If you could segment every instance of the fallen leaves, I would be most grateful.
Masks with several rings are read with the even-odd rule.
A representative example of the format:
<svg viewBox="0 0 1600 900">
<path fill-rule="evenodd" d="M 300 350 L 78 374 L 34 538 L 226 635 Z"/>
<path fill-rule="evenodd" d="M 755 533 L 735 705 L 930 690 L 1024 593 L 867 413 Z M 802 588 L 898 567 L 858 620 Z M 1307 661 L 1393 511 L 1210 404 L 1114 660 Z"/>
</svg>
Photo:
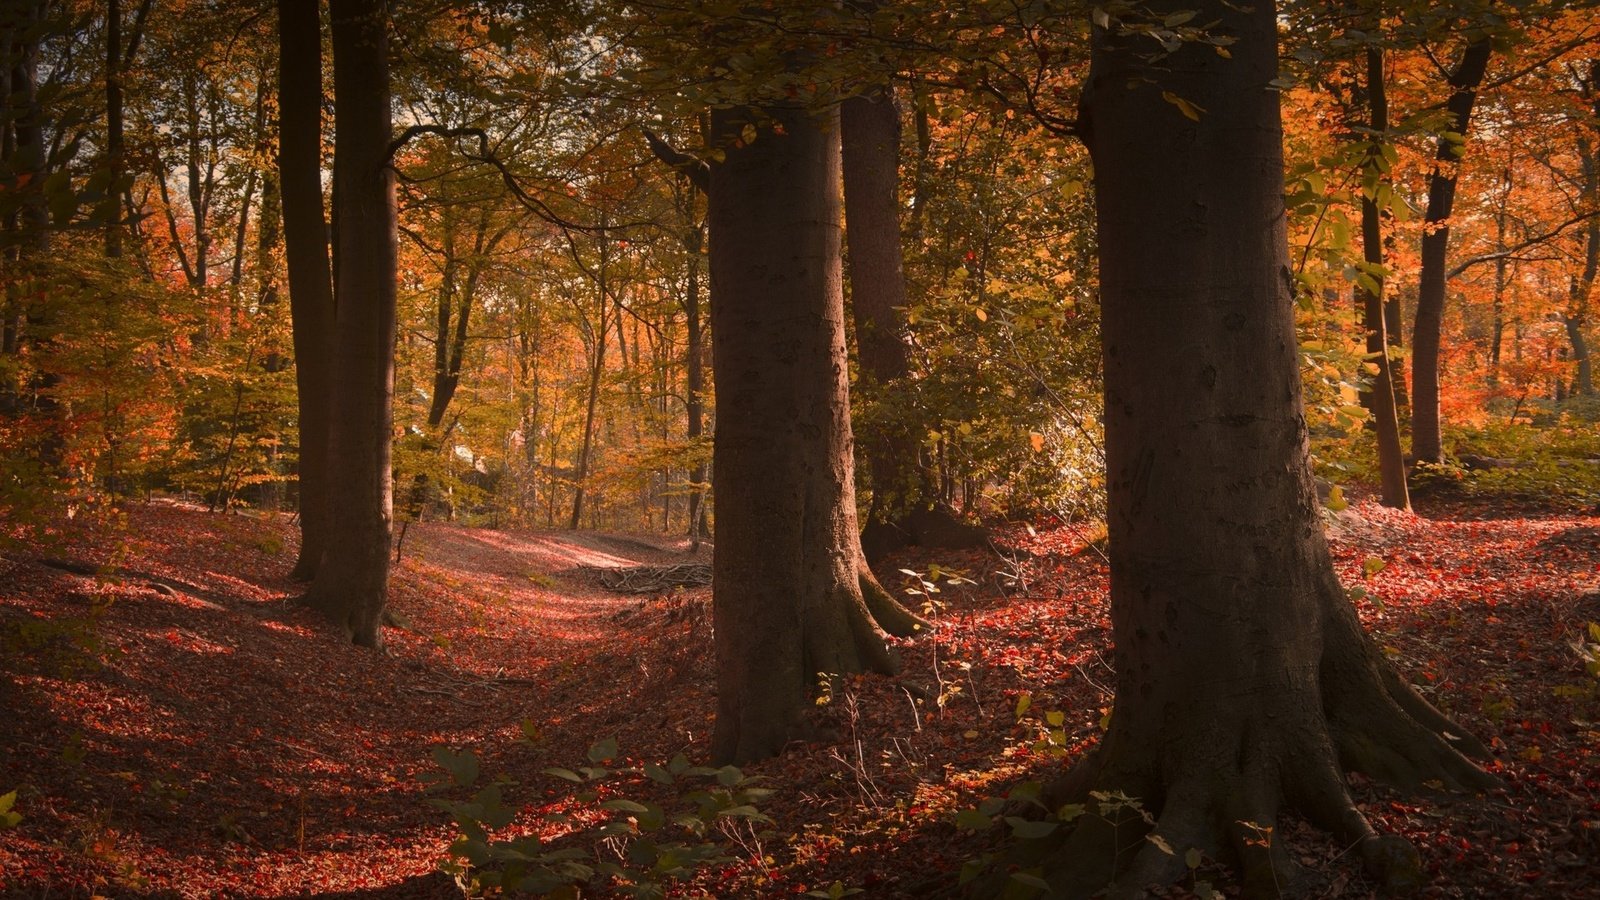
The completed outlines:
<svg viewBox="0 0 1600 900">
<path fill-rule="evenodd" d="M 637 541 L 413 526 L 391 600 L 410 625 L 388 633 L 390 655 L 377 656 L 343 645 L 310 613 L 289 602 L 292 529 L 275 517 L 217 516 L 171 506 L 132 507 L 127 531 L 63 523 L 62 552 L 112 573 L 93 576 L 37 564 L 21 553 L 0 564 L 0 635 L 36 634 L 36 642 L 8 643 L 0 667 L 0 698 L 14 739 L 0 746 L 0 794 L 17 793 L 0 836 L 0 893 L 274 896 L 383 890 L 386 896 L 448 896 L 453 886 L 434 871 L 453 832 L 420 793 L 436 748 L 473 748 L 486 773 L 506 773 L 526 784 L 524 822 L 554 808 L 591 815 L 573 784 L 538 773 L 583 765 L 588 747 L 606 738 L 629 766 L 706 755 L 714 698 L 706 588 L 655 598 L 621 597 L 598 588 L 580 565 L 680 566 L 685 556 Z M 978 552 L 901 554 L 884 571 L 962 571 L 970 583 L 939 582 L 932 635 L 899 645 L 904 671 L 895 678 L 846 678 L 820 713 L 839 742 L 804 746 L 747 770 L 777 792 L 760 806 L 776 827 L 742 833 L 731 863 L 684 888 L 723 897 L 859 888 L 874 898 L 950 892 L 960 868 L 990 838 L 957 829 L 956 814 L 1026 778 L 1039 778 L 1081 755 L 1103 733 L 1111 683 L 1106 564 L 1088 535 L 1049 521 L 1005 532 L 1010 561 Z M 1589 517 L 1439 505 L 1413 517 L 1358 500 L 1334 517 L 1334 560 L 1382 647 L 1431 700 L 1495 746 L 1505 790 L 1478 797 L 1401 798 L 1358 778 L 1356 794 L 1376 824 L 1417 842 L 1437 896 L 1600 896 L 1600 691 L 1576 649 L 1600 614 L 1600 531 Z M 1291 820 L 1279 829 L 1330 896 L 1370 892 L 1358 863 L 1325 835 Z M 658 802 L 660 786 L 643 777 L 616 800 Z M 94 640 L 45 626 L 88 621 Z"/>
</svg>

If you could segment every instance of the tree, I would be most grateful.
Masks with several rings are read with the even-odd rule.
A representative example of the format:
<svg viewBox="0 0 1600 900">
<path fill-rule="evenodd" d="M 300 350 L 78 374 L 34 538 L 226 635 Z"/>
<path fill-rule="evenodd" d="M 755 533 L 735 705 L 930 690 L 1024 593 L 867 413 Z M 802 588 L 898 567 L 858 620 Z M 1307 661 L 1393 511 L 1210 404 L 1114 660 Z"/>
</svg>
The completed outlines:
<svg viewBox="0 0 1600 900">
<path fill-rule="evenodd" d="M 713 110 L 710 140 L 726 157 L 711 169 L 708 194 L 714 375 L 718 390 L 718 424 L 714 440 L 717 504 L 713 585 L 718 704 L 712 754 L 720 762 L 742 762 L 777 754 L 790 742 L 817 736 L 807 714 L 817 682 L 861 671 L 890 672 L 895 664 L 874 622 L 895 634 L 910 634 L 921 625 L 874 580 L 862 556 L 857 529 L 840 264 L 837 113 L 816 113 L 800 105 Z"/>
<path fill-rule="evenodd" d="M 1398 837 L 1378 837 L 1352 802 L 1341 774 L 1347 767 L 1405 787 L 1435 778 L 1454 787 L 1483 785 L 1490 779 L 1462 754 L 1485 750 L 1414 692 L 1378 653 L 1336 579 L 1319 522 L 1302 407 L 1285 227 L 1282 142 L 1278 96 L 1277 15 L 1273 5 L 1168 0 L 1148 10 L 1155 24 L 1191 15 L 1232 39 L 1222 54 L 1199 40 L 1153 55 L 1142 19 L 1103 19 L 1095 38 L 1081 126 L 1095 164 L 1103 319 L 1112 616 L 1117 674 L 1115 707 L 1105 740 L 1050 792 L 1050 800 L 1092 803 L 1097 814 L 1079 817 L 1044 870 L 1055 887 L 1076 896 L 1114 881 L 1114 896 L 1141 896 L 1148 882 L 1170 882 L 1185 873 L 1188 848 L 1240 863 L 1248 890 L 1274 895 L 1293 866 L 1272 830 L 1285 803 L 1354 845 L 1384 882 L 1394 888 L 1420 877 L 1415 850 Z M 1121 796 L 1132 797 L 1154 816 L 1146 826 Z M 1143 826 L 1153 840 L 1128 841 Z"/>
<path fill-rule="evenodd" d="M 1467 133 L 1478 92 L 1484 78 L 1493 47 L 1493 37 L 1485 31 L 1473 37 L 1447 79 L 1451 93 L 1445 105 L 1450 117 L 1448 129 L 1438 137 L 1435 167 L 1429 177 L 1428 202 L 1423 221 L 1422 256 L 1417 309 L 1413 325 L 1412 405 L 1413 461 L 1417 463 L 1442 463 L 1444 458 L 1440 428 L 1440 345 L 1448 275 L 1446 266 L 1452 214 Z"/>
<path fill-rule="evenodd" d="M 860 371 L 858 386 L 863 393 L 875 394 L 910 370 L 904 309 L 907 304 L 898 219 L 900 116 L 890 88 L 879 86 L 864 94 L 843 100 L 840 113 L 845 212 L 849 238 L 851 302 Z M 891 508 L 915 488 L 917 449 L 914 441 L 897 440 L 886 427 L 864 440 L 866 461 L 872 484 L 872 502 L 863 537 L 864 546 L 893 545 L 897 528 Z"/>
<path fill-rule="evenodd" d="M 322 41 L 319 8 L 317 0 L 279 0 L 279 125 L 278 164 L 298 396 L 300 442 L 298 463 L 300 548 L 291 576 L 304 582 L 314 578 L 326 550 L 331 528 L 329 461 L 334 358 L 335 314 L 327 225 L 323 209 L 321 117 L 322 101 Z"/>
<path fill-rule="evenodd" d="M 1356 293 L 1360 301 L 1368 358 L 1376 369 L 1366 393 L 1377 439 L 1382 504 L 1397 509 L 1410 510 L 1410 503 L 1394 387 L 1394 368 L 1390 355 L 1384 310 L 1385 262 L 1382 210 L 1379 206 L 1380 186 L 1386 182 L 1382 141 L 1389 128 L 1383 47 L 1370 45 L 1365 48 L 1366 68 L 1365 83 L 1371 141 L 1363 166 L 1364 181 L 1361 203 L 1361 223 L 1365 278 L 1358 283 Z"/>
<path fill-rule="evenodd" d="M 334 515 L 325 554 L 305 601 L 328 615 L 356 644 L 377 648 L 383 645 L 380 628 L 386 599 L 392 527 L 391 460 L 397 257 L 395 182 L 390 160 L 392 131 L 387 54 L 388 4 L 383 0 L 331 0 L 335 103 L 334 207 L 337 226 L 335 365 L 327 497 Z"/>
<path fill-rule="evenodd" d="M 1600 156 L 1594 145 L 1594 132 L 1600 129 L 1600 60 L 1589 60 L 1586 74 L 1577 76 L 1582 99 L 1588 103 L 1587 116 L 1579 121 L 1580 133 L 1575 142 L 1580 171 L 1580 199 L 1589 216 L 1582 232 L 1581 266 L 1578 274 L 1570 276 L 1567 307 L 1561 315 L 1572 348 L 1575 365 L 1573 392 L 1583 397 L 1594 394 L 1591 358 L 1584 331 L 1588 323 L 1590 298 L 1600 267 Z"/>
<path fill-rule="evenodd" d="M 849 244 L 850 301 L 859 363 L 858 387 L 864 393 L 880 400 L 893 383 L 905 377 L 911 369 L 909 339 L 905 313 L 908 303 L 900 240 L 898 159 L 901 127 L 899 110 L 890 87 L 882 84 L 843 101 L 840 108 L 844 201 Z M 869 558 L 910 541 L 924 545 L 979 546 L 987 539 L 983 529 L 963 524 L 938 502 L 928 478 L 919 471 L 918 437 L 906 432 L 905 423 L 879 419 L 868 426 L 864 455 L 872 488 L 871 506 L 862 539 Z"/>
</svg>

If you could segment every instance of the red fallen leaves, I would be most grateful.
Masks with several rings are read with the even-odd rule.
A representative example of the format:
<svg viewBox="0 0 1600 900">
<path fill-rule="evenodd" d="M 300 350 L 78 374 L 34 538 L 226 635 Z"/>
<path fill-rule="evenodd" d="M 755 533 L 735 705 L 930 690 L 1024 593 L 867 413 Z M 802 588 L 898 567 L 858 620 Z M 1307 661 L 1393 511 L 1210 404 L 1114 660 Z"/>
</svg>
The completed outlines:
<svg viewBox="0 0 1600 900">
<path fill-rule="evenodd" d="M 437 525 L 413 526 L 391 599 L 410 627 L 387 632 L 391 653 L 379 657 L 340 644 L 315 616 L 285 601 L 292 532 L 282 520 L 134 506 L 126 533 L 74 523 L 64 532 L 72 558 L 120 564 L 138 575 L 105 582 L 38 566 L 26 551 L 0 562 L 0 634 L 15 635 L 18 623 L 98 615 L 104 667 L 63 671 L 71 641 L 60 636 L 0 655 L 0 701 L 15 739 L 0 743 L 0 793 L 19 788 L 20 827 L 0 833 L 0 894 L 270 896 L 377 890 L 388 896 L 450 896 L 450 883 L 431 874 L 453 832 L 420 793 L 433 745 L 474 746 L 486 771 L 519 778 L 527 823 L 542 809 L 595 818 L 565 783 L 537 775 L 543 767 L 576 765 L 594 740 L 614 736 L 631 762 L 704 757 L 714 699 L 705 590 L 674 600 L 606 595 L 573 568 L 581 563 L 682 561 L 579 536 L 478 532 Z M 799 895 L 838 883 L 880 898 L 949 892 L 960 866 L 989 839 L 957 831 L 953 814 L 1021 778 L 1044 776 L 1097 740 L 1110 683 L 1105 563 L 1076 529 L 1036 524 L 1004 535 L 1025 557 L 1020 570 L 983 553 L 905 554 L 884 569 L 959 568 L 979 584 L 941 587 L 934 635 L 900 645 L 905 670 L 897 678 L 853 678 L 821 713 L 843 739 L 749 767 L 778 792 L 761 806 L 778 826 L 729 845 L 740 862 L 706 874 L 682 893 L 753 896 Z M 1357 778 L 1356 793 L 1380 827 L 1407 835 L 1422 851 L 1436 897 L 1600 897 L 1600 704 L 1570 644 L 1600 612 L 1596 520 L 1550 513 L 1500 519 L 1487 507 L 1435 505 L 1424 519 L 1358 503 L 1333 529 L 1340 576 L 1369 593 L 1358 605 L 1380 643 L 1427 695 L 1496 747 L 1505 790 L 1478 797 L 1402 798 Z M 1354 859 L 1324 835 L 1290 820 L 1279 829 L 1331 897 L 1371 892 Z M 192 584 L 206 596 L 150 591 L 141 576 Z M 618 797 L 662 801 L 646 782 L 616 787 Z"/>
</svg>

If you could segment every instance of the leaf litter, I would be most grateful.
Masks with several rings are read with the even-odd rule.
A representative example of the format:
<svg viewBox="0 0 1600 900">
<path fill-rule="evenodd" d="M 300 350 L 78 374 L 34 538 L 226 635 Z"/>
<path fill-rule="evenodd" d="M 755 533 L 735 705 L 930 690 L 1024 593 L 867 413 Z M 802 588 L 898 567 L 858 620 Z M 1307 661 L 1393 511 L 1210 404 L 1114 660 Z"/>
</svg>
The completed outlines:
<svg viewBox="0 0 1600 900">
<path fill-rule="evenodd" d="M 650 594 L 618 595 L 596 582 L 595 566 L 657 571 L 704 562 L 671 545 L 560 533 L 479 531 L 442 524 L 413 525 L 390 591 L 398 623 L 382 656 L 343 645 L 314 614 L 290 602 L 293 529 L 281 516 L 215 515 L 174 504 L 129 507 L 124 525 L 63 521 L 0 559 L 0 700 L 9 737 L 0 744 L 0 797 L 14 790 L 15 826 L 0 831 L 0 896 L 449 897 L 459 892 L 436 868 L 455 832 L 423 795 L 434 748 L 472 749 L 484 770 L 518 779 L 524 826 L 553 809 L 596 822 L 596 801 L 543 769 L 581 766 L 592 743 L 611 738 L 631 765 L 706 757 L 715 701 L 708 587 L 664 584 Z M 1001 531 L 1009 560 L 978 551 L 900 553 L 881 570 L 938 624 L 932 636 L 900 644 L 901 675 L 845 679 L 818 708 L 836 738 L 745 769 L 775 791 L 760 808 L 775 824 L 728 830 L 729 863 L 675 889 L 682 896 L 779 896 L 855 889 L 870 897 L 957 896 L 957 872 L 996 836 L 957 827 L 956 817 L 1021 780 L 1047 778 L 1101 735 L 1111 703 L 1106 563 L 1076 530 L 1045 520 Z M 1600 897 L 1600 678 L 1586 668 L 1588 622 L 1600 622 L 1600 519 L 1565 511 L 1435 499 L 1412 516 L 1362 500 L 1329 520 L 1336 565 L 1378 643 L 1424 694 L 1493 747 L 1504 787 L 1479 796 L 1398 794 L 1356 777 L 1355 795 L 1377 827 L 1406 835 L 1422 852 L 1430 897 Z M 1289 817 L 1277 829 L 1307 871 L 1310 896 L 1363 897 L 1375 894 L 1348 849 Z M 661 800 L 660 787 L 646 778 L 616 789 L 629 799 Z M 90 575 L 47 564 L 64 558 L 89 564 Z"/>
</svg>

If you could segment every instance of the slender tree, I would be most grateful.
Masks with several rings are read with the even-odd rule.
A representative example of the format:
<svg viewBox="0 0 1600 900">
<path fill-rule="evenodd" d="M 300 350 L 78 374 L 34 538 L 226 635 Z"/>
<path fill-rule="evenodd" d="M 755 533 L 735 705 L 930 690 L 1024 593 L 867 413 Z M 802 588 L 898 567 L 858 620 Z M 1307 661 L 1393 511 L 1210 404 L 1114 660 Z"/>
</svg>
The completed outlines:
<svg viewBox="0 0 1600 900">
<path fill-rule="evenodd" d="M 1392 508 L 1409 510 L 1410 503 L 1394 388 L 1393 365 L 1389 352 L 1387 329 L 1384 313 L 1385 255 L 1382 221 L 1384 211 L 1377 205 L 1378 187 L 1386 181 L 1381 148 L 1389 127 L 1383 47 L 1370 44 L 1366 49 L 1366 89 L 1371 141 L 1364 166 L 1365 180 L 1361 204 L 1361 221 L 1364 261 L 1366 265 L 1365 280 L 1357 286 L 1366 336 L 1367 356 L 1376 369 L 1366 392 L 1377 442 L 1382 504 Z"/>
<path fill-rule="evenodd" d="M 1113 884 L 1112 896 L 1143 896 L 1146 885 L 1182 877 L 1189 848 L 1240 863 L 1248 890 L 1275 896 L 1294 868 L 1274 830 L 1285 803 L 1353 845 L 1389 888 L 1421 878 L 1416 851 L 1399 837 L 1379 837 L 1353 803 L 1342 776 L 1349 768 L 1406 787 L 1434 778 L 1449 786 L 1482 785 L 1489 778 L 1462 754 L 1484 750 L 1404 683 L 1365 634 L 1332 569 L 1312 480 L 1301 392 L 1283 196 L 1283 155 L 1278 93 L 1277 14 L 1273 3 L 1165 0 L 1147 9 L 1155 22 L 1187 14 L 1236 39 L 1226 56 L 1194 42 L 1156 59 L 1136 22 L 1097 25 L 1081 126 L 1094 161 L 1102 299 L 1112 616 L 1117 678 L 1111 725 L 1102 743 L 1050 792 L 1049 800 L 1087 802 L 1096 814 L 1077 818 L 1044 868 L 1050 882 L 1069 897 Z M 1150 827 L 1120 796 L 1133 797 L 1155 822 Z M 1152 841 L 1129 839 L 1148 827 Z"/>
<path fill-rule="evenodd" d="M 711 169 L 708 211 L 712 289 L 713 369 L 718 390 L 718 425 L 713 442 L 717 495 L 713 584 L 718 700 L 712 756 L 721 761 L 745 762 L 778 753 L 791 741 L 817 735 L 807 715 L 817 681 L 860 671 L 889 672 L 895 664 L 876 625 L 906 635 L 921 625 L 876 583 L 865 564 L 857 532 L 840 261 L 838 119 L 797 106 L 713 110 L 711 133 L 714 146 L 725 148 L 725 160 Z"/>
<path fill-rule="evenodd" d="M 1580 272 L 1569 279 L 1568 303 L 1562 317 L 1571 347 L 1575 366 L 1573 392 L 1584 397 L 1595 393 L 1590 352 L 1584 332 L 1589 322 L 1590 299 L 1600 266 L 1600 212 L 1600 154 L 1594 146 L 1594 134 L 1600 131 L 1600 60 L 1589 60 L 1586 74 L 1578 79 L 1583 99 L 1588 102 L 1587 115 L 1579 124 L 1581 132 L 1575 143 L 1580 171 L 1580 201 L 1590 216 L 1583 228 Z"/>
<path fill-rule="evenodd" d="M 328 493 L 333 516 L 325 554 L 305 601 L 326 613 L 357 645 L 382 647 L 381 624 L 386 599 L 392 527 L 391 457 L 397 260 L 395 182 L 390 162 L 392 131 L 387 52 L 388 4 L 383 0 L 332 0 L 330 6 L 335 94 L 334 203 L 337 224 L 336 343 Z"/>
<path fill-rule="evenodd" d="M 1447 79 L 1451 93 L 1445 105 L 1450 118 L 1449 129 L 1438 138 L 1435 165 L 1429 177 L 1428 203 L 1424 216 L 1418 303 L 1413 325 L 1412 358 L 1412 453 L 1414 463 L 1441 463 L 1444 457 L 1440 427 L 1440 355 L 1443 317 L 1448 279 L 1447 262 L 1452 215 L 1466 139 L 1479 89 L 1485 76 L 1493 45 L 1491 36 L 1483 32 L 1472 39 Z"/>
<path fill-rule="evenodd" d="M 291 577 L 307 582 L 315 576 L 328 544 L 331 527 L 329 460 L 334 357 L 335 311 L 322 182 L 322 39 L 318 0 L 279 0 L 279 125 L 278 164 L 298 398 L 300 443 L 298 464 L 300 549 Z"/>
</svg>

